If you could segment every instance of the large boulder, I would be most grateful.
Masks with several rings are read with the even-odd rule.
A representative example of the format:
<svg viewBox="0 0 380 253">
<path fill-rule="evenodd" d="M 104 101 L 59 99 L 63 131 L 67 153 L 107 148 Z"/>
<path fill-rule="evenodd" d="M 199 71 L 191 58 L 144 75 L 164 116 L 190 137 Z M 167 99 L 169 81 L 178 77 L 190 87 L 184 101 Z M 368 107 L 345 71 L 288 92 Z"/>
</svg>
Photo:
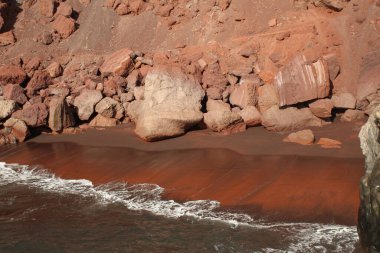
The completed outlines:
<svg viewBox="0 0 380 253">
<path fill-rule="evenodd" d="M 314 102 L 309 104 L 309 107 L 312 113 L 316 116 L 320 118 L 328 118 L 332 116 L 332 114 L 331 113 L 334 106 L 333 102 L 329 99 L 319 99 L 321 100 L 314 101 Z"/>
<path fill-rule="evenodd" d="M 221 110 L 217 111 L 211 111 L 204 114 L 204 122 L 207 127 L 213 131 L 218 132 L 225 134 L 229 134 L 239 132 L 245 131 L 246 130 L 246 126 L 242 119 L 240 115 L 234 112 L 229 111 L 225 110 Z"/>
<path fill-rule="evenodd" d="M 10 134 L 14 137 L 15 137 L 18 142 L 23 142 L 29 135 L 29 131 L 27 126 L 24 121 L 17 119 L 13 118 L 9 118 L 4 124 L 4 126 Z"/>
<path fill-rule="evenodd" d="M 0 67 L 0 84 L 9 84 L 7 83 L 16 84 L 22 84 L 25 80 L 27 76 L 23 69 L 17 66 L 9 65 L 5 65 Z"/>
<path fill-rule="evenodd" d="M 16 84 L 8 84 L 4 86 L 3 87 L 3 95 L 4 99 L 9 100 L 13 100 L 18 103 L 20 104 L 24 104 L 27 102 L 27 98 L 25 94 L 24 93 L 24 89 L 20 86 Z"/>
<path fill-rule="evenodd" d="M 378 106 L 370 116 L 366 124 L 362 128 L 359 135 L 361 144 L 362 151 L 365 156 L 366 165 L 366 171 L 364 177 L 362 178 L 360 190 L 360 201 L 358 229 L 362 245 L 366 253 L 367 252 L 380 252 L 380 211 L 379 207 L 380 199 L 379 191 L 380 185 L 380 146 L 379 139 L 380 107 Z"/>
<path fill-rule="evenodd" d="M 150 71 L 146 77 L 145 82 L 144 100 L 142 100 L 141 107 L 137 111 L 136 120 L 136 134 L 143 139 L 149 141 L 154 141 L 177 136 L 184 134 L 190 128 L 197 124 L 203 119 L 203 115 L 201 111 L 201 102 L 205 94 L 199 83 L 191 76 L 186 75 L 178 67 L 165 66 L 155 67 Z"/>
<path fill-rule="evenodd" d="M 0 120 L 2 120 L 9 117 L 17 108 L 17 105 L 15 101 L 11 100 L 0 100 Z"/>
<path fill-rule="evenodd" d="M 79 96 L 75 98 L 74 103 L 75 108 L 76 106 L 78 116 L 81 120 L 85 121 L 90 119 L 90 118 L 94 112 L 94 108 L 95 106 L 103 97 L 101 92 L 97 90 L 92 90 L 84 89 Z"/>
<path fill-rule="evenodd" d="M 12 114 L 12 117 L 23 121 L 29 126 L 33 127 L 37 127 L 46 125 L 47 121 L 48 113 L 48 109 L 46 105 L 42 103 L 35 103 L 25 108 L 25 106 L 22 110 L 16 111 L 16 112 Z"/>
<path fill-rule="evenodd" d="M 261 120 L 261 115 L 260 113 L 255 106 L 248 106 L 239 112 L 238 113 L 242 118 L 248 127 L 249 126 L 257 126 L 261 124 L 262 118 Z"/>
<path fill-rule="evenodd" d="M 229 104 L 224 102 L 220 100 L 218 100 L 208 99 L 208 100 L 206 104 L 206 109 L 208 112 L 213 111 L 221 111 L 225 110 L 230 111 L 231 109 L 230 105 Z"/>
<path fill-rule="evenodd" d="M 326 62 L 322 59 L 312 63 L 309 63 L 304 55 L 298 55 L 287 65 L 278 72 L 275 78 L 274 83 L 279 95 L 280 106 L 291 105 L 319 98 L 324 98 L 328 96 L 330 92 L 330 84 L 328 67 Z"/>
<path fill-rule="evenodd" d="M 128 74 L 129 72 L 133 67 L 133 61 L 130 55 L 133 51 L 129 49 L 125 48 L 117 51 L 111 54 L 106 57 L 104 62 L 101 66 L 100 68 L 100 72 L 105 76 L 107 76 L 111 74 L 115 75 L 124 76 Z"/>
<path fill-rule="evenodd" d="M 48 124 L 50 129 L 55 132 L 59 132 L 66 128 L 70 127 L 75 125 L 75 120 L 73 114 L 66 101 L 64 97 L 54 97 L 50 100 L 49 107 L 49 115 Z"/>
<path fill-rule="evenodd" d="M 105 97 L 96 105 L 95 110 L 98 114 L 100 114 L 105 117 L 112 118 L 120 119 L 123 118 L 124 114 L 124 109 L 122 105 L 120 103 L 113 99 L 108 97 Z"/>
<path fill-rule="evenodd" d="M 334 107 L 338 108 L 349 109 L 355 109 L 356 105 L 356 98 L 350 93 L 342 93 L 338 94 L 334 94 L 332 97 L 332 100 L 334 104 Z"/>
<path fill-rule="evenodd" d="M 39 90 L 47 88 L 51 83 L 52 85 L 52 80 L 48 72 L 44 71 L 36 71 L 30 81 L 29 81 L 27 86 L 26 89 L 27 96 L 30 97 L 34 96 Z"/>
<path fill-rule="evenodd" d="M 309 108 L 298 109 L 291 107 L 285 109 L 281 109 L 277 106 L 273 106 L 273 107 L 266 111 L 262 115 L 262 125 L 267 129 L 271 131 L 293 131 L 305 128 L 317 126 L 322 126 L 322 120 L 313 115 Z"/>
<path fill-rule="evenodd" d="M 74 19 L 59 15 L 55 20 L 53 23 L 53 27 L 58 33 L 64 39 L 69 37 L 76 29 L 76 25 Z"/>
</svg>

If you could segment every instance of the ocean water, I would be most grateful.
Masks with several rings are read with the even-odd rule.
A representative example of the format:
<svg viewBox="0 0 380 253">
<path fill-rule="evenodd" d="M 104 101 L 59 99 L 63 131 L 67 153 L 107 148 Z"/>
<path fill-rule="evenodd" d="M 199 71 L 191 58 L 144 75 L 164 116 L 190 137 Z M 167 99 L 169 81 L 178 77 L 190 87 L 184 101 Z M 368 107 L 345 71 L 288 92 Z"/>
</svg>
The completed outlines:
<svg viewBox="0 0 380 253">
<path fill-rule="evenodd" d="M 304 223 L 273 223 L 255 218 L 243 213 L 235 213 L 220 209 L 218 201 L 202 200 L 181 203 L 161 199 L 164 189 L 157 185 L 147 184 L 131 185 L 127 183 L 113 182 L 105 185 L 95 186 L 88 180 L 72 180 L 62 179 L 43 169 L 23 165 L 0 163 L 0 252 L 137 252 L 291 252 L 360 252 L 356 227 L 328 224 Z"/>
</svg>

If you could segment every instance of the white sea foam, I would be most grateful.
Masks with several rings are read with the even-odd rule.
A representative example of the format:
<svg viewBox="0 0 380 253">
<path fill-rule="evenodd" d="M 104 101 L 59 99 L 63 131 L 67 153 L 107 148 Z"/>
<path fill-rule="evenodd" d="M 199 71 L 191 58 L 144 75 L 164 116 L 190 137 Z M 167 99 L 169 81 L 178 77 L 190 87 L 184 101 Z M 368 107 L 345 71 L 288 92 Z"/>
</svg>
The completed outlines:
<svg viewBox="0 0 380 253">
<path fill-rule="evenodd" d="M 253 219 L 250 215 L 226 212 L 217 210 L 220 206 L 220 202 L 209 200 L 201 200 L 179 203 L 172 200 L 163 200 L 161 196 L 165 190 L 157 185 L 149 184 L 128 185 L 127 183 L 112 183 L 99 186 L 94 186 L 91 181 L 83 179 L 81 180 L 70 180 L 57 177 L 48 171 L 23 165 L 0 163 L 0 186 L 11 184 L 19 184 L 45 191 L 61 194 L 72 194 L 80 196 L 94 198 L 98 203 L 106 205 L 115 203 L 124 205 L 127 209 L 138 211 L 146 211 L 156 215 L 164 216 L 170 218 L 191 217 L 197 219 L 204 220 L 225 222 L 233 227 L 242 226 L 248 226 L 254 229 L 262 229 L 281 232 L 285 231 L 291 236 L 289 246 L 287 250 L 271 249 L 264 249 L 260 252 L 270 253 L 274 252 L 278 253 L 285 252 L 289 253 L 294 252 L 353 252 L 355 243 L 358 241 L 356 227 L 310 223 L 267 223 L 263 221 Z"/>
</svg>

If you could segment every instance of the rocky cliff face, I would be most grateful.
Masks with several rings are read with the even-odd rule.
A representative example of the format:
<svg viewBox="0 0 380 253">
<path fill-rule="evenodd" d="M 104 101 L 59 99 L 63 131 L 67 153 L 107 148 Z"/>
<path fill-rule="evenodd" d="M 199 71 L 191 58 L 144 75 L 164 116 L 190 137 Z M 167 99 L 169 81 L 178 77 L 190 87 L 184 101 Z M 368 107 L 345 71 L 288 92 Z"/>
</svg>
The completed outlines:
<svg viewBox="0 0 380 253">
<path fill-rule="evenodd" d="M 379 132 L 380 122 L 380 106 L 378 106 L 370 117 L 367 123 L 363 126 L 359 136 L 361 141 L 361 146 L 363 153 L 366 157 L 366 173 L 361 182 L 361 189 L 360 198 L 361 200 L 359 212 L 359 222 L 358 229 L 365 252 L 380 252 L 380 175 L 380 158 L 379 160 L 380 152 Z"/>
</svg>

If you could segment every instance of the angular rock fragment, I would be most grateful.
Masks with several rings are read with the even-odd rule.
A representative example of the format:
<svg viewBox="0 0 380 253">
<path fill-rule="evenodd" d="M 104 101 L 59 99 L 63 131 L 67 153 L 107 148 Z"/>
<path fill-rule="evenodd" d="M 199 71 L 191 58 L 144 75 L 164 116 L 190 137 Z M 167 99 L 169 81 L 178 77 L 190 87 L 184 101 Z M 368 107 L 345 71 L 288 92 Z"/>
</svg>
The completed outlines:
<svg viewBox="0 0 380 253">
<path fill-rule="evenodd" d="M 318 100 L 308 105 L 312 113 L 316 116 L 320 118 L 328 118 L 332 116 L 332 114 L 331 113 L 334 106 L 333 102 L 329 99 L 320 99 L 322 100 Z"/>
<path fill-rule="evenodd" d="M 310 145 L 314 143 L 315 139 L 313 132 L 309 129 L 304 129 L 306 130 L 303 130 L 289 134 L 284 140 L 284 142 L 290 142 L 299 144 L 304 145 Z"/>
<path fill-rule="evenodd" d="M 23 69 L 19 67 L 11 65 L 4 65 L 0 67 L 0 84 L 7 84 L 9 83 L 14 84 L 18 84 L 18 85 L 22 84 L 25 80 L 27 76 Z"/>
<path fill-rule="evenodd" d="M 103 97 L 100 91 L 96 90 L 92 90 L 84 89 L 79 96 L 75 98 L 74 103 L 75 108 L 76 106 L 78 117 L 82 120 L 87 120 L 91 117 L 94 112 L 94 108 L 95 106 Z"/>
<path fill-rule="evenodd" d="M 11 115 L 14 118 L 19 119 L 25 122 L 28 126 L 33 127 L 37 127 L 46 125 L 47 121 L 48 113 L 48 109 L 46 105 L 42 103 L 36 102 L 38 103 L 33 104 L 28 107 L 23 106 L 25 107 L 21 110 L 17 111 Z"/>
<path fill-rule="evenodd" d="M 17 119 L 13 118 L 9 118 L 4 124 L 4 127 L 7 128 L 11 135 L 19 142 L 24 142 L 25 140 L 29 135 L 30 134 L 27 126 L 24 121 Z"/>
<path fill-rule="evenodd" d="M 99 69 L 101 73 L 105 76 L 111 75 L 111 74 L 115 75 L 124 76 L 128 74 L 129 72 L 133 67 L 133 61 L 131 57 L 130 56 L 133 51 L 129 49 L 125 48 L 117 51 L 111 54 L 106 57 L 104 62 Z"/>
<path fill-rule="evenodd" d="M 355 109 L 356 105 L 356 98 L 350 93 L 342 93 L 338 94 L 334 94 L 332 97 L 332 100 L 335 108 L 354 109 Z"/>
<path fill-rule="evenodd" d="M 260 113 L 255 106 L 247 106 L 247 107 L 243 109 L 238 113 L 243 119 L 246 124 L 246 125 L 251 127 L 261 125 L 262 118 Z"/>
<path fill-rule="evenodd" d="M 207 113 L 204 114 L 204 122 L 208 128 L 216 132 L 222 132 L 231 133 L 230 128 L 234 128 L 237 125 L 242 123 L 245 125 L 240 115 L 236 113 L 230 111 L 224 110 L 219 110 L 215 111 L 211 111 Z M 245 126 L 243 130 L 244 132 L 245 130 Z"/>
<path fill-rule="evenodd" d="M 17 108 L 17 105 L 15 101 L 11 100 L 0 100 L 0 120 L 2 120 L 9 117 Z"/>
<path fill-rule="evenodd" d="M 51 130 L 55 132 L 59 132 L 63 130 L 65 128 L 71 127 L 75 125 L 75 120 L 73 114 L 66 101 L 64 97 L 56 97 L 52 98 L 49 104 L 49 114 L 48 125 Z"/>
</svg>

